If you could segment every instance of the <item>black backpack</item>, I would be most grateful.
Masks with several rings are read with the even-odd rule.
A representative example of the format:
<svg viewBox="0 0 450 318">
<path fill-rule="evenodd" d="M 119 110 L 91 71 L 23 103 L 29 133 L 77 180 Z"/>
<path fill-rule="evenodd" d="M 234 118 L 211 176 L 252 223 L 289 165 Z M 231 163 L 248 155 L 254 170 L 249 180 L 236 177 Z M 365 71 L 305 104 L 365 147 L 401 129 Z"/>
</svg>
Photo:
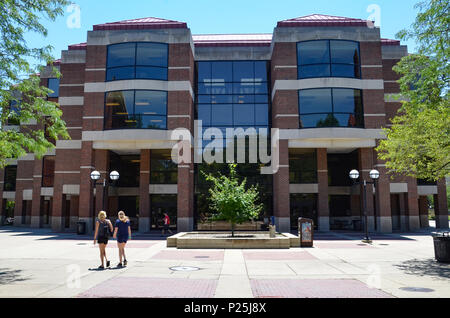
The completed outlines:
<svg viewBox="0 0 450 318">
<path fill-rule="evenodd" d="M 111 234 L 110 228 L 108 220 L 104 220 L 106 221 L 103 223 L 99 221 L 99 230 L 98 237 L 107 238 L 108 238 L 112 235 Z"/>
</svg>

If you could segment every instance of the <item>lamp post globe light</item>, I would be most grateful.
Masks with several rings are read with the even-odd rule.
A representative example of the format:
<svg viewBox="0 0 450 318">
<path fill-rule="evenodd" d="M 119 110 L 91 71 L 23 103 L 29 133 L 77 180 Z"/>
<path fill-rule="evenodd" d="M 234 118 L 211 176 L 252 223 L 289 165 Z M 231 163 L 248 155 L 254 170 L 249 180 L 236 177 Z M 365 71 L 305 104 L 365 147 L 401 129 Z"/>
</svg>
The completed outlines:
<svg viewBox="0 0 450 318">
<path fill-rule="evenodd" d="M 365 219 L 365 237 L 362 241 L 365 243 L 372 243 L 372 240 L 369 238 L 368 233 L 368 224 L 367 207 L 366 188 L 367 184 L 374 184 L 375 187 L 376 185 L 376 180 L 378 180 L 380 176 L 380 175 L 379 171 L 374 169 L 369 172 L 369 176 L 373 181 L 369 181 L 363 180 L 359 182 L 355 182 L 359 178 L 360 174 L 358 170 L 355 169 L 350 171 L 349 176 L 352 180 L 353 181 L 353 185 L 363 185 L 363 206 L 364 211 L 363 211 Z"/>
<path fill-rule="evenodd" d="M 116 171 L 112 171 L 110 174 L 110 179 L 114 181 L 117 181 L 118 180 L 120 176 L 118 172 Z"/>
<path fill-rule="evenodd" d="M 112 182 L 109 182 L 106 177 L 104 178 L 103 182 L 99 183 L 98 184 L 98 180 L 100 180 L 101 176 L 100 172 L 96 170 L 95 170 L 91 172 L 90 177 L 93 182 L 93 188 L 95 188 L 100 183 L 103 187 L 103 195 L 102 210 L 105 210 L 105 205 L 107 193 L 107 188 L 120 178 L 120 174 L 116 171 L 112 171 L 109 175 L 109 177 Z"/>
<path fill-rule="evenodd" d="M 90 175 L 91 179 L 95 181 L 100 179 L 100 172 L 96 171 L 92 171 Z"/>
</svg>

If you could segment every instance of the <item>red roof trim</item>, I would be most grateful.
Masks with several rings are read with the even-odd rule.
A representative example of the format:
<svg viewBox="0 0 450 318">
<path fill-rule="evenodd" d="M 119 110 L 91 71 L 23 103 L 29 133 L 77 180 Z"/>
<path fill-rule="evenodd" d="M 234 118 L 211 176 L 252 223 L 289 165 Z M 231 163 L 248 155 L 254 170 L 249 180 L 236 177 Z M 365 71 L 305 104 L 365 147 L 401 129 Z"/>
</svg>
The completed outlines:
<svg viewBox="0 0 450 318">
<path fill-rule="evenodd" d="M 92 26 L 94 31 L 103 30 L 129 30 L 152 29 L 162 29 L 183 28 L 187 28 L 187 24 L 185 22 L 181 22 L 163 19 L 157 18 L 144 18 L 140 19 L 135 19 L 96 25 Z"/>
<path fill-rule="evenodd" d="M 277 27 L 309 27 L 332 26 L 345 26 L 343 27 L 352 26 L 372 26 L 374 22 L 372 21 L 352 18 L 333 16 L 327 15 L 313 14 L 311 15 L 280 21 L 277 23 Z"/>
<path fill-rule="evenodd" d="M 86 50 L 87 48 L 87 43 L 80 43 L 78 44 L 73 44 L 68 46 L 68 50 Z"/>
<path fill-rule="evenodd" d="M 388 39 L 386 39 L 382 38 L 381 40 L 381 44 L 384 46 L 400 46 L 400 40 Z"/>
</svg>

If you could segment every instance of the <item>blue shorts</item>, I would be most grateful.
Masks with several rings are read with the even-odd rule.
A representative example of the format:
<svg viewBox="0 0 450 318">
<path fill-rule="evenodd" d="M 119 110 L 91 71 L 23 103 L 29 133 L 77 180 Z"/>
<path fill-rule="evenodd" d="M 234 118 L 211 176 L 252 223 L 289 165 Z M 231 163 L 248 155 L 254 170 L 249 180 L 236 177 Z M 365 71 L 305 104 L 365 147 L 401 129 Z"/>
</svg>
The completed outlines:
<svg viewBox="0 0 450 318">
<path fill-rule="evenodd" d="M 117 242 L 120 243 L 127 243 L 128 239 L 129 239 L 127 235 L 126 237 L 117 237 Z"/>
</svg>

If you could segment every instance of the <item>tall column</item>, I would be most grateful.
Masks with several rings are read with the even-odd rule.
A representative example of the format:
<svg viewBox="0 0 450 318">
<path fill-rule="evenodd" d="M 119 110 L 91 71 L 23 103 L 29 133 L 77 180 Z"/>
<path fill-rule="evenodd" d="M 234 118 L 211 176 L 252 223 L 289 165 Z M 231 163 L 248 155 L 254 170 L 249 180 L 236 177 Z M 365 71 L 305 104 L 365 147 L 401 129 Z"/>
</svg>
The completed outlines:
<svg viewBox="0 0 450 318">
<path fill-rule="evenodd" d="M 94 215 L 97 216 L 100 211 L 105 210 L 108 214 L 108 202 L 107 198 L 104 198 L 104 192 L 103 181 L 106 179 L 107 184 L 110 180 L 109 175 L 109 150 L 103 150 L 95 149 L 95 169 L 100 172 L 101 176 L 97 183 L 96 189 L 95 200 L 96 205 L 95 206 L 95 211 Z M 111 216 L 109 212 L 108 217 Z M 108 194 L 106 191 L 106 197 Z"/>
<path fill-rule="evenodd" d="M 56 175 L 54 182 L 53 198 L 53 202 L 51 222 L 51 226 L 52 230 L 56 232 L 62 232 L 65 228 L 65 216 L 64 218 L 65 210 L 65 204 L 66 198 L 63 192 L 63 177 Z"/>
<path fill-rule="evenodd" d="M 4 168 L 1 168 L 0 171 L 0 225 L 1 227 L 4 223 L 5 217 L 5 208 L 6 208 L 3 203 L 3 198 L 4 180 Z"/>
<path fill-rule="evenodd" d="M 149 193 L 150 175 L 150 150 L 146 149 L 147 150 L 141 150 L 140 163 L 140 180 L 139 193 L 140 197 L 139 202 L 139 232 L 145 233 L 150 231 L 150 197 Z"/>
<path fill-rule="evenodd" d="M 427 196 L 419 196 L 419 207 L 420 223 L 420 227 L 423 228 L 427 228 L 429 227 L 428 210 L 428 200 Z"/>
<path fill-rule="evenodd" d="M 72 231 L 76 231 L 77 227 L 78 216 L 79 206 L 79 196 L 77 195 L 71 195 L 70 200 L 70 230 Z"/>
<path fill-rule="evenodd" d="M 39 159 L 35 158 L 34 164 L 33 175 L 33 198 L 32 202 L 31 223 L 31 228 L 41 228 L 41 216 L 40 218 L 41 210 L 41 192 L 43 168 L 43 158 Z"/>
<path fill-rule="evenodd" d="M 398 196 L 399 200 L 399 204 L 400 224 L 400 230 L 403 231 L 408 231 L 409 227 L 407 211 L 407 193 L 399 193 Z"/>
<path fill-rule="evenodd" d="M 384 161 L 380 160 L 374 150 L 375 163 L 375 167 L 380 173 L 380 177 L 377 181 L 376 190 L 376 204 L 377 230 L 382 233 L 392 233 L 392 212 L 391 208 L 390 185 L 389 178 L 386 167 Z"/>
<path fill-rule="evenodd" d="M 14 226 L 22 226 L 22 217 L 23 199 L 23 186 L 22 182 L 17 181 L 16 184 L 15 197 L 14 218 Z M 24 220 L 23 220 L 24 223 L 26 221 Z"/>
<path fill-rule="evenodd" d="M 277 173 L 273 177 L 274 214 L 275 218 L 275 224 L 278 232 L 290 232 L 290 202 L 289 179 L 289 161 L 288 140 L 279 140 L 279 168 Z"/>
<path fill-rule="evenodd" d="M 419 207 L 418 204 L 418 191 L 416 178 L 408 177 L 406 179 L 408 188 L 407 199 L 408 222 L 409 227 L 409 231 L 415 231 L 420 229 Z"/>
<path fill-rule="evenodd" d="M 446 190 L 446 186 L 445 179 L 442 179 L 437 182 L 437 186 L 438 192 L 435 196 L 435 201 L 434 206 L 435 204 L 436 218 L 436 228 L 443 229 L 449 229 L 449 222 L 448 217 L 449 215 L 448 210 Z"/>
<path fill-rule="evenodd" d="M 81 155 L 80 184 L 79 207 L 79 213 L 78 211 L 79 221 L 85 222 L 86 226 L 87 234 L 93 233 L 93 222 L 94 218 L 93 199 L 93 193 L 92 182 L 90 176 L 91 172 L 95 169 L 94 164 L 94 152 L 92 147 L 94 143 L 90 142 L 84 141 L 82 143 Z"/>
<path fill-rule="evenodd" d="M 360 181 L 363 182 L 364 180 L 370 182 L 374 181 L 370 177 L 369 173 L 373 168 L 373 148 L 360 148 L 359 153 Z M 369 231 L 375 231 L 374 209 L 374 205 L 373 188 L 372 184 L 366 184 L 366 208 L 368 228 Z M 360 190 L 361 196 L 361 206 L 364 207 L 363 196 L 364 188 L 361 184 Z"/>
<path fill-rule="evenodd" d="M 317 148 L 317 168 L 318 190 L 318 227 L 320 231 L 330 231 L 330 220 L 329 205 L 328 182 L 328 176 L 327 153 L 327 148 Z"/>
<path fill-rule="evenodd" d="M 193 150 L 194 149 L 190 148 L 191 154 L 189 163 L 184 162 L 179 156 L 178 170 L 177 193 L 177 232 L 186 232 L 193 231 L 194 225 L 194 213 L 193 209 L 194 193 L 193 181 L 194 175 Z M 186 141 L 182 141 L 178 143 L 179 147 L 184 146 L 183 149 L 188 149 L 192 146 Z"/>
</svg>

